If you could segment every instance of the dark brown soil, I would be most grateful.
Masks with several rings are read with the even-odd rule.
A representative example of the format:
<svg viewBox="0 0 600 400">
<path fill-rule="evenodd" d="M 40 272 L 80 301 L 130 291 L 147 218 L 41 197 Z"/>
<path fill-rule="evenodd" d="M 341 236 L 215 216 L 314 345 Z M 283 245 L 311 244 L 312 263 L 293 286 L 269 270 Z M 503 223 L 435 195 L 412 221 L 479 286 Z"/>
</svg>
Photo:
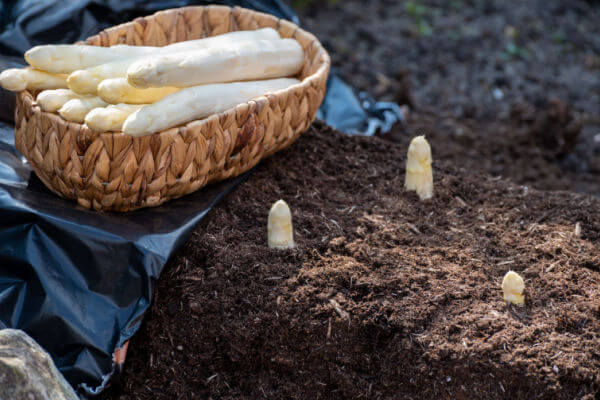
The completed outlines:
<svg viewBox="0 0 600 400">
<path fill-rule="evenodd" d="M 491 120 L 485 123 L 472 119 L 457 119 L 438 113 L 418 111 L 409 114 L 408 125 L 405 129 L 398 126 L 390 133 L 381 136 L 385 139 L 400 143 L 406 146 L 415 135 L 424 134 L 433 142 L 437 144 L 437 159 L 446 161 L 477 173 L 485 173 L 495 177 L 501 177 L 529 187 L 546 190 L 566 190 L 600 196 L 600 146 L 598 153 L 592 157 L 585 157 L 575 154 L 575 143 L 581 122 L 575 119 L 571 110 L 559 100 L 552 98 L 540 108 L 529 104 L 519 104 L 514 107 L 509 120 Z"/>
<path fill-rule="evenodd" d="M 564 192 L 542 192 L 462 169 L 460 163 L 434 162 L 435 197 L 425 203 L 403 189 L 405 146 L 381 139 L 345 136 L 318 124 L 289 149 L 263 162 L 249 180 L 212 211 L 164 272 L 156 290 L 154 303 L 141 330 L 130 343 L 123 386 L 103 396 L 124 399 L 291 399 L 531 399 L 593 399 L 600 387 L 600 199 Z M 266 245 L 266 218 L 271 203 L 285 198 L 293 212 L 297 248 L 291 251 L 270 251 Z M 501 298 L 500 281 L 509 268 L 521 273 L 527 284 L 527 307 L 508 307 Z M 432 139 L 434 157 L 445 151 Z M 580 223 L 581 235 L 575 234 L 575 224 Z"/>
<path fill-rule="evenodd" d="M 579 0 L 414 0 L 410 1 L 362 0 L 327 1 L 297 0 L 303 25 L 315 33 L 332 53 L 334 66 L 349 83 L 380 98 L 410 105 L 407 126 L 398 126 L 380 139 L 344 137 L 319 125 L 288 150 L 262 163 L 249 181 L 216 208 L 167 267 L 157 287 L 155 301 L 143 327 L 131 342 L 123 385 L 102 396 L 107 399 L 242 399 L 350 399 L 354 398 L 383 399 L 587 399 L 600 398 L 600 199 L 563 192 L 541 192 L 534 189 L 563 190 L 600 195 L 600 2 Z M 436 197 L 426 203 L 402 190 L 405 152 L 411 137 L 426 133 L 435 153 Z M 267 250 L 265 228 L 268 208 L 281 197 L 293 208 L 297 249 L 285 253 Z M 509 307 L 501 300 L 500 281 L 509 268 L 520 272 L 527 282 L 528 305 L 523 309 Z M 581 224 L 581 236 L 575 234 L 575 224 Z"/>
<path fill-rule="evenodd" d="M 331 52 L 334 66 L 349 83 L 382 99 L 411 104 L 411 116 L 407 130 L 412 133 L 418 128 L 435 137 L 438 157 L 471 170 L 509 178 L 514 182 L 545 190 L 559 189 L 600 195 L 600 2 L 580 0 L 405 0 L 354 0 L 334 1 L 296 0 L 302 24 L 315 33 Z M 411 139 L 404 128 L 396 127 L 390 138 L 405 142 Z"/>
</svg>

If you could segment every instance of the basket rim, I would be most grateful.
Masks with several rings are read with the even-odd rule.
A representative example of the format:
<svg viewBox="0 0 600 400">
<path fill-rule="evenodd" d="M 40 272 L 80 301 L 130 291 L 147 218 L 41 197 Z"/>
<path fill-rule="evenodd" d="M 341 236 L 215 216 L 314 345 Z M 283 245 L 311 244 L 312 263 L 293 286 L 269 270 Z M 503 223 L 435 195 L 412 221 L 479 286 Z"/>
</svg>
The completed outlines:
<svg viewBox="0 0 600 400">
<path fill-rule="evenodd" d="M 271 21 L 274 25 L 261 24 L 258 28 L 269 27 L 279 30 L 284 24 L 293 29 L 293 33 L 290 37 L 296 39 L 298 34 L 310 38 L 310 46 L 318 48 L 315 57 L 319 57 L 319 66 L 315 72 L 307 76 L 298 83 L 289 87 L 258 97 L 245 103 L 241 103 L 234 107 L 219 113 L 213 114 L 202 119 L 198 119 L 151 134 L 137 137 L 129 135 L 131 140 L 136 141 L 149 137 L 169 135 L 176 131 L 185 129 L 195 135 L 199 134 L 200 130 L 187 130 L 186 128 L 191 125 L 195 127 L 211 124 L 221 119 L 236 115 L 237 111 L 264 102 L 278 101 L 284 93 L 307 90 L 309 86 L 317 85 L 318 80 L 328 76 L 331 65 L 331 59 L 327 51 L 316 37 L 311 33 L 305 30 L 288 20 L 265 13 L 237 6 L 232 7 L 221 5 L 195 5 L 161 10 L 147 16 L 137 18 L 131 21 L 107 28 L 87 38 L 85 42 L 79 42 L 75 44 L 87 44 L 91 39 L 99 36 L 105 32 L 120 29 L 142 18 L 155 18 L 163 14 L 175 13 L 190 9 L 211 9 L 229 13 L 240 12 L 255 14 Z M 54 113 L 43 111 L 35 101 L 33 94 L 30 90 L 24 90 L 16 94 L 24 105 L 36 113 L 40 113 L 44 116 L 55 120 L 57 124 L 67 125 L 72 124 L 76 125 L 85 140 L 92 140 L 97 137 L 105 135 L 116 136 L 125 136 L 124 132 L 103 132 L 95 131 L 83 124 L 65 120 Z"/>
</svg>

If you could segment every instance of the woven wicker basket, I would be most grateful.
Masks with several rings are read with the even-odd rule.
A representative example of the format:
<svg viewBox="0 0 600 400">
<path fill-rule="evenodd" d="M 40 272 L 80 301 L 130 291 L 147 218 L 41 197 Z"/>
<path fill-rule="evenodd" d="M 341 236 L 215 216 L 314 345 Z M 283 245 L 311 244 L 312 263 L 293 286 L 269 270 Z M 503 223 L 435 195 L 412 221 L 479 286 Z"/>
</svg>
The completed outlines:
<svg viewBox="0 0 600 400">
<path fill-rule="evenodd" d="M 234 109 L 141 138 L 120 134 L 94 132 L 84 125 L 68 122 L 54 114 L 43 112 L 34 102 L 34 93 L 23 91 L 17 97 L 15 142 L 18 150 L 27 158 L 37 175 L 51 191 L 66 198 L 76 200 L 81 206 L 98 210 L 129 211 L 144 207 L 151 207 L 192 192 L 212 182 L 236 176 L 252 168 L 263 158 L 292 144 L 311 124 L 323 99 L 330 66 L 330 57 L 314 36 L 291 23 L 269 15 L 245 9 L 220 6 L 198 6 L 163 11 L 106 30 L 86 40 L 87 44 L 105 46 L 120 44 L 162 46 L 170 43 L 216 35 L 232 31 L 273 27 L 284 37 L 294 37 L 304 49 L 305 61 L 299 77 L 301 84 L 238 106 Z"/>
</svg>

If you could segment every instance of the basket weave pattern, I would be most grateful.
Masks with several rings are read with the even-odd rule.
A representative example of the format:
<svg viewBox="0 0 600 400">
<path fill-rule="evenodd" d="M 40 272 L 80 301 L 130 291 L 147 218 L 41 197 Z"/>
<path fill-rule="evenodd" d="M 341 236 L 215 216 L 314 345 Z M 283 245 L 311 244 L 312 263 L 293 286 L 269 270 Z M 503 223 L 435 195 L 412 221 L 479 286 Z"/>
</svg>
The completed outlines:
<svg viewBox="0 0 600 400">
<path fill-rule="evenodd" d="M 55 114 L 43 112 L 35 103 L 34 93 L 23 91 L 17 97 L 15 141 L 18 150 L 27 158 L 37 175 L 51 191 L 66 198 L 76 200 L 81 206 L 98 210 L 126 211 L 160 205 L 166 201 L 192 192 L 212 182 L 236 176 L 252 168 L 263 158 L 290 145 L 310 126 L 323 99 L 330 66 L 330 58 L 317 39 L 288 21 L 238 7 L 210 6 L 197 6 L 164 11 L 111 28 L 87 39 L 86 44 L 105 46 L 120 44 L 163 46 L 170 43 L 216 35 L 237 30 L 251 30 L 272 26 L 283 37 L 294 37 L 304 49 L 305 61 L 299 77 L 302 83 L 282 91 L 264 96 L 222 113 L 148 136 L 138 138 L 120 134 L 94 132 L 84 125 L 65 121 Z"/>
</svg>

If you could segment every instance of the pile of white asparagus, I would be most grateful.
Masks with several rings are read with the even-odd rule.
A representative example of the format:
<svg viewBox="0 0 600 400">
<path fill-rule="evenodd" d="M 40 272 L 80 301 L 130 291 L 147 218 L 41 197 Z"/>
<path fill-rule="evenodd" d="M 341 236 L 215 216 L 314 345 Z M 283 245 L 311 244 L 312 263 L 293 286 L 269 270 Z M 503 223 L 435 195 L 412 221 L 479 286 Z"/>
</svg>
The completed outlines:
<svg viewBox="0 0 600 400">
<path fill-rule="evenodd" d="M 121 132 L 134 136 L 144 136 L 229 109 L 263 95 L 287 88 L 300 82 L 292 77 L 298 74 L 303 65 L 303 50 L 295 39 L 282 39 L 273 28 L 233 32 L 213 37 L 176 43 L 163 47 L 118 45 L 110 47 L 101 47 L 85 45 L 48 45 L 36 46 L 25 53 L 25 58 L 31 67 L 4 70 L 0 75 L 0 86 L 11 91 L 42 90 L 35 100 L 45 112 L 58 113 L 64 120 L 87 124 L 91 129 L 102 132 Z"/>
</svg>

